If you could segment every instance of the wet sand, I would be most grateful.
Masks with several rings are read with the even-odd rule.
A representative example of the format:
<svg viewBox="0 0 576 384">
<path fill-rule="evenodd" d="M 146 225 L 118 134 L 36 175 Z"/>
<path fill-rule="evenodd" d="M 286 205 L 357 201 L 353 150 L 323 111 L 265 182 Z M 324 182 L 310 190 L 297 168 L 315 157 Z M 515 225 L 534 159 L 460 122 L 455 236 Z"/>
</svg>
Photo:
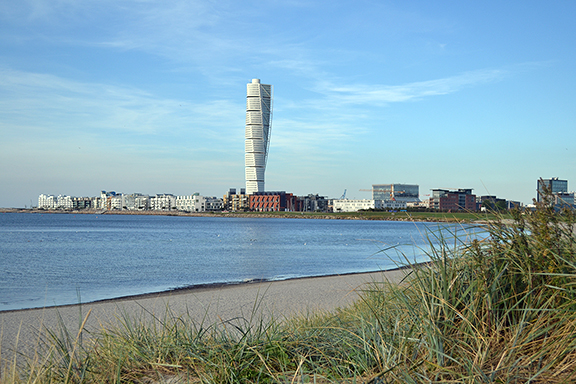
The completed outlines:
<svg viewBox="0 0 576 384">
<path fill-rule="evenodd" d="M 94 333 L 119 323 L 125 317 L 147 321 L 163 317 L 169 312 L 171 316 L 179 316 L 188 321 L 207 324 L 225 321 L 250 321 L 253 316 L 279 320 L 296 315 L 320 311 L 331 311 L 349 304 L 356 300 L 363 287 L 368 283 L 385 281 L 399 282 L 409 270 L 400 269 L 390 271 L 295 279 L 282 281 L 245 283 L 241 284 L 194 288 L 74 305 L 0 312 L 1 352 L 2 360 L 13 359 L 15 350 L 28 354 L 32 351 L 38 351 L 40 341 L 47 336 L 45 329 L 57 330 L 62 324 L 74 338 L 86 314 L 90 311 L 85 327 L 86 331 Z"/>
</svg>

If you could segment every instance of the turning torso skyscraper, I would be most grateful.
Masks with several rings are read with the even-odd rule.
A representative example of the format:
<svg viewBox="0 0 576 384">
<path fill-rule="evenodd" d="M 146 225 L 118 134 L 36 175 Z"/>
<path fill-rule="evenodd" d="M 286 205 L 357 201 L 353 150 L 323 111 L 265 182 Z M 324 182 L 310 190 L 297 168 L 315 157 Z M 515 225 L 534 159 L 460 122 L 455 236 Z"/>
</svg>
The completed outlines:
<svg viewBox="0 0 576 384">
<path fill-rule="evenodd" d="M 252 82 L 247 84 L 247 97 L 246 118 L 245 141 L 245 162 L 246 194 L 250 195 L 256 192 L 265 192 L 264 177 L 271 132 L 272 106 L 273 99 L 271 85 L 261 84 L 259 79 L 253 79 Z"/>
</svg>

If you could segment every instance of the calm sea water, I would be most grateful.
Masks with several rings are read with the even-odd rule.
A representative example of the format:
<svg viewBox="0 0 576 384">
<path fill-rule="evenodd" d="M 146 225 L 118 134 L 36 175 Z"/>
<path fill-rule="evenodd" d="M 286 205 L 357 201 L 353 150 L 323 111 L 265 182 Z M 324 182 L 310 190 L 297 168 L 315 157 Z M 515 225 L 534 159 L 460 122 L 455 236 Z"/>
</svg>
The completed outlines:
<svg viewBox="0 0 576 384">
<path fill-rule="evenodd" d="M 278 280 L 299 277 L 385 270 L 397 267 L 402 258 L 394 251 L 378 252 L 395 245 L 412 261 L 425 261 L 420 247 L 424 247 L 427 228 L 437 229 L 438 225 L 405 222 L 252 218 L 228 218 L 121 215 L 0 213 L 0 310 L 18 309 L 78 303 L 212 283 L 236 283 L 251 279 Z"/>
</svg>

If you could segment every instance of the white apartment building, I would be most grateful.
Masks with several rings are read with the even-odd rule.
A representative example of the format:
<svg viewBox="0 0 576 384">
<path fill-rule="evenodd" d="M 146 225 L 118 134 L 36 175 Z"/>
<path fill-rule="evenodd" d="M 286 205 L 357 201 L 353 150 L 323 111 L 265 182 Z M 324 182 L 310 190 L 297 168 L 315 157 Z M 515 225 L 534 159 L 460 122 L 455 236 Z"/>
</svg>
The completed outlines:
<svg viewBox="0 0 576 384">
<path fill-rule="evenodd" d="M 150 210 L 171 210 L 176 209 L 176 197 L 171 194 L 157 194 L 150 198 Z"/>
<path fill-rule="evenodd" d="M 193 212 L 198 212 L 217 211 L 222 210 L 223 200 L 219 198 L 213 197 L 205 197 L 198 194 L 187 196 L 176 196 L 176 209 L 180 211 Z"/>
<path fill-rule="evenodd" d="M 70 196 L 64 195 L 57 195 L 59 196 L 52 195 L 40 194 L 38 200 L 38 209 L 66 209 L 73 210 L 76 206 L 76 198 Z"/>
<path fill-rule="evenodd" d="M 122 194 L 122 205 L 123 209 L 130 210 L 136 210 L 140 211 L 148 209 L 150 199 L 148 195 L 144 195 L 139 193 L 135 193 L 127 195 Z"/>
<path fill-rule="evenodd" d="M 180 211 L 193 212 L 204 212 L 206 209 L 206 201 L 204 197 L 197 194 L 186 196 L 177 196 L 175 201 L 176 209 Z"/>
<path fill-rule="evenodd" d="M 57 197 L 53 195 L 40 194 L 38 200 L 38 208 L 41 209 L 57 209 L 58 197 Z"/>
<path fill-rule="evenodd" d="M 38 209 L 46 209 L 79 210 L 83 209 L 122 210 L 176 210 L 191 212 L 220 211 L 223 207 L 223 199 L 215 197 L 205 197 L 198 194 L 186 196 L 175 196 L 171 194 L 158 194 L 152 197 L 138 193 L 131 194 L 127 195 L 119 193 L 102 191 L 99 197 L 74 197 L 63 195 L 58 196 L 42 194 L 38 196 Z"/>
<path fill-rule="evenodd" d="M 123 197 L 120 193 L 116 195 L 108 197 L 107 202 L 107 209 L 110 210 L 122 210 L 123 208 Z"/>
</svg>

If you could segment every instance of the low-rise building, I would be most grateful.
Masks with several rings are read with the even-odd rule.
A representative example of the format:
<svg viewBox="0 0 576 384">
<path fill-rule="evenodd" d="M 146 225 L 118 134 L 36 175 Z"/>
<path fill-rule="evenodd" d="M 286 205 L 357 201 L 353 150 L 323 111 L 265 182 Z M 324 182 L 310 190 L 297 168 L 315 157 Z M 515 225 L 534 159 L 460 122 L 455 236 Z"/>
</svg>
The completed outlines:
<svg viewBox="0 0 576 384">
<path fill-rule="evenodd" d="M 122 194 L 116 194 L 116 195 L 108 197 L 107 200 L 107 209 L 110 210 L 122 210 L 123 208 L 123 203 Z"/>
<path fill-rule="evenodd" d="M 333 212 L 356 212 L 360 210 L 373 209 L 381 208 L 379 207 L 381 200 L 365 199 L 333 199 Z"/>
<path fill-rule="evenodd" d="M 287 193 L 282 191 L 280 192 L 256 192 L 249 196 L 249 206 L 251 211 L 259 211 L 263 212 L 278 211 L 295 211 L 295 198 L 292 193 Z"/>
<path fill-rule="evenodd" d="M 48 209 L 71 210 L 88 209 L 92 207 L 92 199 L 87 197 L 76 197 L 64 195 L 57 195 L 59 196 L 52 195 L 40 194 L 38 200 L 38 209 Z"/>
<path fill-rule="evenodd" d="M 150 198 L 150 209 L 153 210 L 168 211 L 176 209 L 176 197 L 171 194 L 157 194 Z"/>
<path fill-rule="evenodd" d="M 38 200 L 38 208 L 41 209 L 55 209 L 57 208 L 57 204 L 58 198 L 54 195 L 52 195 L 40 194 Z"/>
<path fill-rule="evenodd" d="M 216 211 L 222 211 L 223 207 L 223 199 L 215 197 L 205 197 L 205 210 L 210 212 L 211 211 L 215 212 Z"/>
<path fill-rule="evenodd" d="M 487 195 L 476 197 L 477 210 L 486 211 L 492 211 L 507 210 L 507 204 L 506 199 L 498 198 L 497 196 Z"/>
<path fill-rule="evenodd" d="M 176 209 L 180 211 L 191 212 L 205 212 L 205 199 L 197 193 L 193 194 L 194 195 L 178 196 L 176 198 Z"/>
<path fill-rule="evenodd" d="M 241 188 L 238 195 L 235 188 L 230 188 L 228 193 L 223 196 L 223 209 L 229 211 L 240 211 L 249 210 L 250 206 L 249 195 L 246 195 L 245 188 Z"/>
<path fill-rule="evenodd" d="M 122 209 L 128 210 L 132 210 L 141 211 L 149 209 L 150 196 L 139 193 L 134 193 L 132 194 L 122 195 L 122 199 L 123 201 L 122 205 Z"/>
<path fill-rule="evenodd" d="M 296 197 L 296 204 L 295 209 L 296 211 L 311 212 L 318 212 L 316 211 L 324 212 L 328 212 L 329 201 L 326 197 L 320 196 L 317 194 L 310 194 L 306 196 L 300 196 Z"/>
<path fill-rule="evenodd" d="M 460 189 L 452 191 L 445 189 L 432 189 L 432 196 L 430 199 L 430 208 L 431 208 L 443 211 L 458 211 L 463 210 L 472 211 L 476 211 L 476 196 L 472 193 L 473 189 Z"/>
<path fill-rule="evenodd" d="M 92 205 L 93 199 L 89 197 L 73 197 L 72 200 L 72 209 L 77 210 L 91 209 Z"/>
<path fill-rule="evenodd" d="M 57 208 L 59 209 L 68 210 L 72 210 L 74 205 L 73 201 L 71 196 L 63 195 L 59 195 L 57 199 Z"/>
<path fill-rule="evenodd" d="M 407 208 L 424 209 L 428 209 L 430 206 L 430 200 L 428 199 L 423 200 L 418 202 L 407 202 L 406 205 Z"/>
<path fill-rule="evenodd" d="M 406 202 L 397 202 L 388 200 L 386 201 L 381 200 L 365 199 L 333 199 L 333 212 L 356 212 L 361 210 L 378 209 L 402 209 L 406 208 Z"/>
</svg>

